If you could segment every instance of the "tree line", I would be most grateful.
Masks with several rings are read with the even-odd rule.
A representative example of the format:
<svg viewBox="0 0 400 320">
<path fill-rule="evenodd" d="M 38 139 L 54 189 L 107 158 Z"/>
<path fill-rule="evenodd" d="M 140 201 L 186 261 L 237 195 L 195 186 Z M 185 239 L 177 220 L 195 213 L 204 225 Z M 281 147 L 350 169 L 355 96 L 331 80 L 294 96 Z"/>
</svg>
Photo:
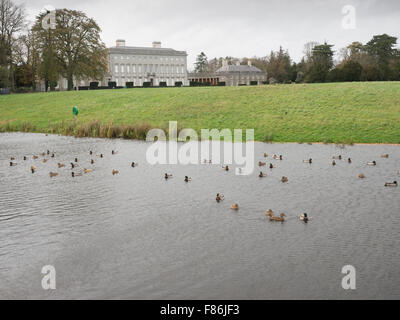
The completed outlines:
<svg viewBox="0 0 400 320">
<path fill-rule="evenodd" d="M 299 63 L 294 62 L 291 58 L 288 51 L 281 48 L 277 51 L 273 51 L 268 55 L 264 57 L 244 58 L 239 59 L 231 57 L 208 59 L 203 51 L 197 58 L 195 65 L 195 72 L 201 73 L 208 72 L 213 73 L 222 66 L 225 59 L 229 64 L 239 60 L 243 64 L 247 64 L 249 60 L 256 67 L 268 73 L 268 78 L 270 83 L 312 83 L 335 82 L 368 81 L 400 81 L 400 50 L 396 48 L 397 38 L 386 34 L 372 36 L 373 38 L 365 44 L 358 42 L 354 42 L 349 45 L 338 52 L 338 60 L 334 61 L 335 53 L 333 49 L 334 45 L 326 43 L 320 44 L 316 42 L 312 42 L 308 43 L 304 46 L 303 57 Z"/>
<path fill-rule="evenodd" d="M 82 12 L 74 10 L 60 9 L 55 11 L 54 21 L 47 20 L 51 12 L 43 12 L 38 15 L 33 23 L 28 24 L 26 13 L 23 6 L 15 4 L 12 0 L 0 0 L 0 88 L 10 88 L 14 91 L 18 91 L 18 88 L 27 88 L 34 91 L 38 83 L 44 82 L 46 91 L 55 89 L 61 77 L 67 79 L 69 91 L 74 88 L 74 80 L 85 79 L 102 79 L 107 69 L 107 49 L 100 37 L 101 30 L 97 23 Z"/>
</svg>

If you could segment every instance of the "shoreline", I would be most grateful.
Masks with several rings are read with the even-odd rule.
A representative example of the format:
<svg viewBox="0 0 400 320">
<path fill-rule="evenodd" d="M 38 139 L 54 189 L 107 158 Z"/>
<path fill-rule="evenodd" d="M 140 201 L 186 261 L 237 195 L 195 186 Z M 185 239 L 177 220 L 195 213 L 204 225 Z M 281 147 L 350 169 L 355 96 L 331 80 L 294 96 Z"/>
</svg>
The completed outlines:
<svg viewBox="0 0 400 320">
<path fill-rule="evenodd" d="M 277 141 L 269 142 L 255 140 L 248 142 L 260 143 L 268 145 L 281 144 L 311 145 L 333 145 L 339 147 L 364 146 L 385 146 L 400 147 L 400 143 L 368 143 L 356 142 L 349 144 L 338 142 L 339 143 L 331 142 L 333 143 L 315 142 L 281 142 Z M 79 136 L 62 134 L 54 133 L 38 132 L 24 131 L 0 131 L 0 134 L 31 134 L 49 136 L 53 136 L 72 137 L 76 139 L 85 139 L 83 138 L 92 139 L 98 139 L 121 140 L 129 140 L 141 142 L 147 142 L 146 139 L 127 138 L 119 137 L 115 137 L 111 138 L 99 136 Z M 178 141 L 178 143 L 183 143 L 186 141 Z M 203 140 L 197 140 L 199 142 Z M 169 141 L 168 139 L 165 141 Z"/>
</svg>

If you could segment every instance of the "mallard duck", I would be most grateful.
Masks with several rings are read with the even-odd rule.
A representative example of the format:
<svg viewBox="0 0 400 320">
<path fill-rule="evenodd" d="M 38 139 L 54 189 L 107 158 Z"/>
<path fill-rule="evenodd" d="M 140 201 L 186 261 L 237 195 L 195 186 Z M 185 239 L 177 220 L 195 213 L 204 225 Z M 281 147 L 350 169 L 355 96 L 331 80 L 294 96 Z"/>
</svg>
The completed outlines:
<svg viewBox="0 0 400 320">
<path fill-rule="evenodd" d="M 95 163 L 93 159 L 91 159 L 90 163 L 93 165 Z"/>
<path fill-rule="evenodd" d="M 131 167 L 133 168 L 137 167 L 138 164 L 134 162 L 132 162 Z"/>
<path fill-rule="evenodd" d="M 398 185 L 397 181 L 392 182 L 394 183 L 387 183 L 386 182 L 385 187 L 397 187 Z"/>
<path fill-rule="evenodd" d="M 270 209 L 266 212 L 266 216 L 269 217 L 274 215 L 274 212 Z"/>
<path fill-rule="evenodd" d="M 167 179 L 173 178 L 173 176 L 174 175 L 165 173 L 165 177 L 164 175 L 165 180 L 169 180 Z"/>
<path fill-rule="evenodd" d="M 82 173 L 81 172 L 77 173 L 73 172 L 71 174 L 73 178 L 75 177 L 82 176 Z"/>
<path fill-rule="evenodd" d="M 49 172 L 51 173 L 49 174 L 51 178 L 54 177 L 58 176 L 58 173 Z"/>
<path fill-rule="evenodd" d="M 285 177 L 282 177 L 281 181 L 282 183 L 286 183 L 290 180 L 288 178 L 284 176 Z"/>
<path fill-rule="evenodd" d="M 389 154 L 384 154 L 380 157 L 383 158 L 389 158 Z"/>
<path fill-rule="evenodd" d="M 37 168 L 35 166 L 31 166 L 31 168 L 30 169 L 32 174 L 34 174 L 36 172 Z"/>
<path fill-rule="evenodd" d="M 10 167 L 17 166 L 17 163 L 10 162 Z"/>
<path fill-rule="evenodd" d="M 27 157 L 25 155 L 23 158 L 24 161 L 27 161 Z"/>
<path fill-rule="evenodd" d="M 367 165 L 370 166 L 376 166 L 377 164 L 377 162 L 375 161 L 371 161 L 373 162 L 368 162 Z"/>
<path fill-rule="evenodd" d="M 232 204 L 231 207 L 232 210 L 237 211 L 239 210 L 239 205 L 237 204 Z"/>
<path fill-rule="evenodd" d="M 218 194 L 217 193 L 216 200 L 218 203 L 224 200 L 224 195 Z"/>
<path fill-rule="evenodd" d="M 312 164 L 313 160 L 310 158 L 309 160 L 305 160 L 302 162 Z"/>
<path fill-rule="evenodd" d="M 273 212 L 271 213 L 272 210 L 267 212 L 267 217 L 269 217 L 269 220 L 273 222 L 285 222 L 285 218 L 287 216 L 283 213 L 281 213 L 279 217 L 274 216 Z"/>
<path fill-rule="evenodd" d="M 74 162 L 77 163 L 78 163 L 78 157 L 77 159 L 76 157 Z"/>
<path fill-rule="evenodd" d="M 119 174 L 119 171 L 118 170 L 114 170 L 113 169 L 112 174 L 115 175 Z"/>
<path fill-rule="evenodd" d="M 304 223 L 308 223 L 309 222 L 309 218 L 307 213 L 303 213 L 300 217 L 300 220 L 304 222 Z"/>
<path fill-rule="evenodd" d="M 187 182 L 193 181 L 192 180 L 192 178 L 190 178 L 187 176 L 186 175 L 184 181 Z"/>
<path fill-rule="evenodd" d="M 361 173 L 362 174 L 360 174 L 357 176 L 361 179 L 365 179 L 367 177 L 365 175 Z"/>
<path fill-rule="evenodd" d="M 45 157 L 46 155 L 46 153 L 44 152 L 40 154 L 40 156 Z"/>
<path fill-rule="evenodd" d="M 100 154 L 99 157 L 102 158 L 105 156 L 102 154 Z"/>
<path fill-rule="evenodd" d="M 340 155 L 338 156 L 334 156 L 333 159 L 336 160 L 342 160 L 342 156 Z"/>
<path fill-rule="evenodd" d="M 266 166 L 266 163 L 264 162 L 259 162 L 258 165 L 260 167 Z"/>
<path fill-rule="evenodd" d="M 85 174 L 90 173 L 94 171 L 93 169 L 84 169 L 84 172 Z"/>
<path fill-rule="evenodd" d="M 266 174 L 262 172 L 259 173 L 259 178 L 262 178 L 267 177 L 267 174 Z"/>
<path fill-rule="evenodd" d="M 279 156 L 275 155 L 274 154 L 273 159 L 282 161 L 283 160 L 283 156 L 281 155 Z"/>
<path fill-rule="evenodd" d="M 54 152 L 51 156 L 51 158 L 55 158 L 55 155 Z"/>
<path fill-rule="evenodd" d="M 42 161 L 43 163 L 47 163 L 48 161 L 48 159 L 43 159 Z"/>
<path fill-rule="evenodd" d="M 65 165 L 61 163 L 56 164 L 58 165 L 58 168 L 62 168 L 66 166 Z"/>
<path fill-rule="evenodd" d="M 332 162 L 332 166 L 336 166 L 336 161 L 334 159 Z"/>
<path fill-rule="evenodd" d="M 226 171 L 229 171 L 229 166 L 223 166 L 222 169 Z"/>
<path fill-rule="evenodd" d="M 266 153 L 264 153 L 264 158 L 268 158 L 269 155 Z"/>
<path fill-rule="evenodd" d="M 350 158 L 348 158 L 348 163 L 351 164 L 352 163 L 352 159 Z"/>
<path fill-rule="evenodd" d="M 49 149 L 48 151 L 47 149 L 47 155 L 51 154 L 50 153 Z"/>
<path fill-rule="evenodd" d="M 118 153 L 116 151 L 112 150 L 112 155 L 116 155 Z"/>
<path fill-rule="evenodd" d="M 36 160 L 40 157 L 37 156 L 33 156 L 33 160 Z"/>
<path fill-rule="evenodd" d="M 271 162 L 269 166 L 270 169 L 274 169 L 274 166 Z"/>
<path fill-rule="evenodd" d="M 11 157 L 10 160 L 13 161 L 15 160 L 15 157 Z"/>
</svg>

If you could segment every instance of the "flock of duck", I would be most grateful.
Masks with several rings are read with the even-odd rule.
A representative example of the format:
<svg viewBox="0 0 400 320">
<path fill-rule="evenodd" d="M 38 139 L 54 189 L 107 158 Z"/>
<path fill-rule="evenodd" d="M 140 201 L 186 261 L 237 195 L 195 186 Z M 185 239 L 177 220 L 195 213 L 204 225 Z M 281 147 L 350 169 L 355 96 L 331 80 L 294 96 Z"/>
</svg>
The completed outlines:
<svg viewBox="0 0 400 320">
<path fill-rule="evenodd" d="M 72 178 L 78 177 L 91 173 L 95 170 L 85 168 L 79 170 L 80 167 L 78 158 L 76 158 L 70 163 L 71 169 L 71 174 Z M 266 217 L 272 222 L 278 222 L 285 223 L 287 215 L 284 212 L 277 216 L 271 209 L 266 212 Z M 34 160 L 39 160 L 40 156 L 43 158 L 42 162 L 46 163 L 51 159 L 55 159 L 55 154 L 47 150 L 47 152 L 42 152 L 39 156 L 35 155 L 31 158 Z M 338 161 L 344 160 L 342 155 L 332 157 L 332 166 L 336 166 Z M 310 219 L 308 213 L 303 213 L 300 217 L 300 221 L 308 223 Z M 271 163 L 269 165 L 265 162 L 260 161 L 258 165 L 260 168 L 268 165 L 271 170 L 276 167 Z M 398 181 L 384 183 L 386 187 L 398 187 Z M 225 196 L 221 194 L 217 194 L 216 198 L 216 202 L 219 203 L 225 200 Z M 10 167 L 18 166 L 17 165 L 15 157 L 10 157 Z M 235 203 L 230 206 L 231 210 L 238 211 L 239 209 L 239 204 Z M 275 155 L 271 158 L 279 161 L 283 161 L 283 155 Z M 94 166 L 93 152 L 89 150 L 90 160 L 90 164 Z M 60 174 L 57 172 L 49 172 L 50 179 L 56 177 Z M 35 174 L 38 170 L 36 166 L 32 165 L 30 168 L 31 173 Z M 164 180 L 168 180 L 174 177 L 172 174 L 165 173 Z M 369 166 L 377 166 L 377 161 L 371 161 L 366 164 Z M 188 183 L 193 179 L 186 175 L 183 182 Z M 261 178 L 267 177 L 266 173 L 260 171 L 258 177 Z M 286 183 L 290 180 L 284 176 L 280 179 L 282 183 Z M 302 161 L 306 163 L 310 164 L 314 163 L 312 158 Z M 66 165 L 62 163 L 58 163 L 57 165 L 59 169 L 66 167 Z M 362 172 L 357 176 L 361 179 L 365 179 L 366 177 Z M 138 163 L 132 162 L 130 167 L 134 168 L 138 166 Z M 229 166 L 223 166 L 222 168 L 225 172 L 230 170 Z M 212 160 L 204 160 L 204 164 L 212 164 Z M 114 169 L 111 173 L 114 175 L 118 175 L 119 171 Z M 385 154 L 380 157 L 383 158 L 389 158 L 389 154 Z M 347 161 L 350 165 L 352 163 L 352 159 L 348 157 Z M 103 159 L 105 154 L 100 154 L 96 156 Z M 24 156 L 22 161 L 28 161 L 28 157 Z M 264 153 L 264 158 L 268 158 L 270 156 L 266 153 Z M 111 154 L 116 156 L 117 152 L 113 150 Z M 400 171 L 396 172 L 400 175 Z"/>
</svg>

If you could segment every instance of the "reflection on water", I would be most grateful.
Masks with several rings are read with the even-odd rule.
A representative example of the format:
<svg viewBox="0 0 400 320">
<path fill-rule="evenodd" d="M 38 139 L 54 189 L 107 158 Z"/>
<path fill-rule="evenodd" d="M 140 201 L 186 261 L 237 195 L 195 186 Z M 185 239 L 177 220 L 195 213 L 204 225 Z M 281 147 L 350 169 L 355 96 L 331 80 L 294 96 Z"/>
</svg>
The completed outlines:
<svg viewBox="0 0 400 320">
<path fill-rule="evenodd" d="M 400 188 L 384 188 L 384 183 L 400 179 L 400 146 L 352 146 L 342 150 L 334 146 L 285 144 L 281 145 L 257 144 L 255 162 L 264 161 L 263 153 L 284 155 L 284 162 L 267 159 L 278 167 L 273 170 L 265 169 L 269 176 L 259 180 L 257 171 L 251 176 L 240 177 L 213 165 L 189 166 L 151 166 L 146 164 L 145 153 L 148 146 L 145 142 L 91 139 L 25 134 L 0 134 L 0 299 L 62 298 L 119 299 L 319 299 L 400 298 Z M 89 150 L 96 154 L 105 153 L 103 159 L 93 155 L 95 172 L 73 179 L 69 167 L 58 169 L 57 162 L 68 164 L 77 156 L 82 167 L 91 168 Z M 46 265 L 55 265 L 57 272 L 57 291 L 46 292 L 41 289 L 41 268 Z M 341 289 L 342 267 L 349 264 L 357 268 L 357 291 L 348 292 Z M 268 222 L 264 213 L 267 209 L 286 213 L 289 220 L 284 224 Z M 57 156 L 45 164 L 31 157 L 48 149 L 55 152 Z M 335 168 L 331 164 L 333 154 L 353 158 L 352 165 L 341 160 Z M 301 223 L 298 217 L 304 212 L 308 212 L 312 219 L 308 225 Z M 224 193 L 226 200 L 217 205 L 215 198 L 216 193 Z M 173 173 L 175 178 L 169 181 L 162 179 L 165 172 Z M 232 203 L 240 203 L 240 212 L 229 210 Z M 9 167 L 10 156 L 16 157 L 17 166 Z M 28 170 L 34 164 L 39 170 L 33 176 Z M 281 176 L 289 176 L 289 184 L 280 183 Z M 370 160 L 377 160 L 377 167 L 365 166 Z M 189 184 L 182 181 L 185 175 L 194 178 Z M 141 164 L 136 168 L 130 168 L 132 160 Z M 310 157 L 314 160 L 312 165 L 302 162 Z M 50 180 L 49 171 L 60 173 Z M 389 159 L 379 158 L 384 153 L 391 154 Z M 366 179 L 358 179 L 358 173 L 365 173 Z M 112 169 L 120 170 L 120 174 L 112 176 Z M 118 154 L 112 157 L 111 150 L 118 150 Z M 22 161 L 23 156 L 29 156 L 29 161 Z"/>
</svg>

